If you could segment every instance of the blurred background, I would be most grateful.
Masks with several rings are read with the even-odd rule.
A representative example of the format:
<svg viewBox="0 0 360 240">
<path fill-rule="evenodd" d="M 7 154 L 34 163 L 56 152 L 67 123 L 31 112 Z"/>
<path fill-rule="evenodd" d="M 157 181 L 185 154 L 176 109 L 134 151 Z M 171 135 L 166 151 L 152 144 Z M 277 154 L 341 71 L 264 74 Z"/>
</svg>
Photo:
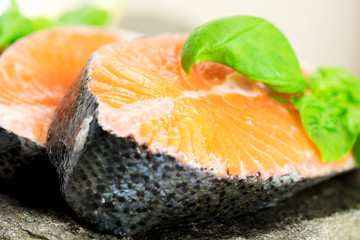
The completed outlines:
<svg viewBox="0 0 360 240">
<path fill-rule="evenodd" d="M 203 0 L 184 0 L 180 1 L 158 0 L 88 0 L 92 3 L 105 8 L 112 13 L 112 24 L 151 35 L 166 32 L 189 32 L 199 25 L 215 18 L 239 14 L 259 16 L 265 18 L 275 24 L 288 38 L 299 58 L 315 66 L 343 66 L 360 78 L 360 0 L 354 0 L 263 0 L 223 0 L 219 1 Z M 84 2 L 86 0 L 18 0 L 21 10 L 29 16 L 45 15 L 49 17 L 58 16 L 61 12 Z M 0 12 L 7 7 L 8 0 L 0 0 Z"/>
</svg>

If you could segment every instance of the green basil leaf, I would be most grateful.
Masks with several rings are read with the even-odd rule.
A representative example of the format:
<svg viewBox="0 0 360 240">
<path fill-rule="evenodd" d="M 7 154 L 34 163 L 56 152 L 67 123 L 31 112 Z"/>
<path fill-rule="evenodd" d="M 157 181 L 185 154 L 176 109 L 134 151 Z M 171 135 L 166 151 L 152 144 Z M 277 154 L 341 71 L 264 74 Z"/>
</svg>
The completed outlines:
<svg viewBox="0 0 360 240">
<path fill-rule="evenodd" d="M 65 25 L 73 25 L 77 24 L 90 25 L 94 25 L 101 26 L 106 25 L 109 19 L 109 14 L 105 11 L 101 9 L 94 7 L 90 5 L 86 5 L 76 10 L 66 13 L 58 20 L 53 22 L 45 18 L 28 19 L 21 14 L 15 0 L 11 0 L 11 4 L 9 8 L 0 16 L 0 51 L 10 44 L 14 42 L 18 39 L 29 34 L 38 30 L 56 26 Z"/>
<path fill-rule="evenodd" d="M 268 97 L 269 97 L 280 103 L 284 104 L 288 104 L 289 102 L 288 98 L 284 96 L 278 94 L 268 93 Z"/>
<path fill-rule="evenodd" d="M 185 72 L 189 73 L 192 66 L 201 61 L 210 61 L 224 64 L 232 68 L 251 79 L 262 82 L 275 91 L 288 93 L 303 92 L 305 88 L 305 80 L 303 76 L 297 59 L 289 43 L 282 33 L 273 25 L 269 22 L 261 18 L 248 16 L 234 16 L 212 21 L 200 26 L 193 31 L 185 43 L 182 54 L 182 66 Z"/>
<path fill-rule="evenodd" d="M 359 136 L 356 143 L 355 144 L 353 151 L 353 152 L 355 159 L 356 162 L 359 167 L 360 165 L 360 136 Z"/>
<path fill-rule="evenodd" d="M 11 43 L 12 43 L 19 38 L 28 34 L 34 31 L 33 23 L 27 18 L 21 15 L 16 2 L 12 0 L 10 6 L 0 17 L 0 48 L 4 48 Z"/>
<path fill-rule="evenodd" d="M 32 20 L 32 23 L 35 31 L 40 30 L 51 27 L 53 26 L 53 22 L 48 19 L 41 17 L 37 18 L 36 18 Z"/>
<path fill-rule="evenodd" d="M 59 18 L 57 22 L 55 22 L 55 25 L 70 25 L 79 24 L 94 25 L 101 26 L 106 25 L 109 19 L 109 13 L 104 10 L 94 7 L 90 5 L 85 5 L 81 7 L 80 8 L 70 12 L 65 13 L 64 15 Z"/>
<path fill-rule="evenodd" d="M 354 146 L 358 133 L 353 132 L 353 130 L 349 125 L 349 115 L 348 110 L 344 107 L 336 105 L 337 104 L 327 102 L 320 98 L 317 98 L 314 94 L 306 95 L 300 97 L 294 97 L 292 100 L 295 106 L 299 111 L 302 123 L 307 134 L 316 145 L 320 151 L 322 158 L 322 160 L 326 162 L 339 160 L 345 156 Z"/>
</svg>

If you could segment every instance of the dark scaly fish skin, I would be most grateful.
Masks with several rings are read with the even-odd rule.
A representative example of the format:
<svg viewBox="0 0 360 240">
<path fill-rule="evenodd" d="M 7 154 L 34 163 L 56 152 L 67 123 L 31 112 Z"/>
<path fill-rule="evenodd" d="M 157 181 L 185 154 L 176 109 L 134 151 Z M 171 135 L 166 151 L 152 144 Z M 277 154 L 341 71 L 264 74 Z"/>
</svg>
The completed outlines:
<svg viewBox="0 0 360 240">
<path fill-rule="evenodd" d="M 88 89 L 89 78 L 86 69 L 81 79 L 77 80 L 58 108 L 50 128 L 47 146 L 50 157 L 56 166 L 61 182 L 61 191 L 65 199 L 77 214 L 95 225 L 101 230 L 106 230 L 122 236 L 142 234 L 151 229 L 164 227 L 179 224 L 186 224 L 207 221 L 215 219 L 225 219 L 245 214 L 271 205 L 284 198 L 288 197 L 302 189 L 323 181 L 330 176 L 321 178 L 303 179 L 296 173 L 266 180 L 262 179 L 258 176 L 250 176 L 244 179 L 230 176 L 223 178 L 217 176 L 209 169 L 195 168 L 179 162 L 173 157 L 165 153 L 151 153 L 146 146 L 141 146 L 131 137 L 118 137 L 102 129 L 97 120 L 98 112 L 96 99 Z"/>
<path fill-rule="evenodd" d="M 43 181 L 47 182 L 56 180 L 56 174 L 55 167 L 51 164 L 45 147 L 34 142 L 26 138 L 19 136 L 12 132 L 0 127 L 0 184 L 14 184 L 21 185 L 25 183 L 30 186 L 31 184 L 37 187 L 45 187 L 43 186 L 39 186 Z"/>
</svg>

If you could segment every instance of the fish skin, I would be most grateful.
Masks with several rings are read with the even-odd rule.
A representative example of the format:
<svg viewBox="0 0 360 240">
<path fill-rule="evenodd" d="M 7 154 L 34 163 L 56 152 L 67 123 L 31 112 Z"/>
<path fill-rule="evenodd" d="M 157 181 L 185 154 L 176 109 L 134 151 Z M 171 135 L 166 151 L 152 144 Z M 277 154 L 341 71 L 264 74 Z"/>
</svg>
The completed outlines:
<svg viewBox="0 0 360 240">
<path fill-rule="evenodd" d="M 43 187 L 51 182 L 57 182 L 57 177 L 55 168 L 50 161 L 45 146 L 40 145 L 26 138 L 19 136 L 12 132 L 0 127 L 0 183 L 5 184 L 10 184 L 21 185 L 25 183 L 29 186 L 34 185 L 40 188 L 39 184 Z"/>
<path fill-rule="evenodd" d="M 103 44 L 130 38 L 136 37 L 136 33 L 119 30 L 104 29 L 88 26 L 66 26 L 62 27 L 42 30 L 20 39 L 7 48 L 0 56 L 0 80 L 2 88 L 0 92 L 1 112 L 0 131 L 0 184 L 7 184 L 16 183 L 17 187 L 25 184 L 34 190 L 43 188 L 45 192 L 51 189 L 58 187 L 56 170 L 49 159 L 45 145 L 47 131 L 46 127 L 50 120 L 51 114 L 56 103 L 68 89 L 68 83 L 72 83 L 81 72 L 92 52 Z M 30 119 L 35 121 L 25 121 Z M 33 122 L 37 125 L 32 126 Z"/>
<path fill-rule="evenodd" d="M 132 136 L 124 137 L 118 137 L 102 129 L 98 122 L 98 104 L 95 97 L 88 88 L 89 74 L 86 67 L 81 79 L 76 81 L 57 109 L 50 127 L 47 145 L 50 157 L 57 169 L 60 179 L 62 196 L 77 214 L 96 226 L 99 230 L 108 231 L 121 236 L 143 235 L 149 230 L 182 224 L 187 224 L 226 219 L 240 216 L 259 209 L 275 205 L 278 201 L 291 196 L 297 192 L 327 179 L 334 175 L 329 175 L 322 177 L 304 179 L 296 172 L 278 177 L 271 177 L 266 180 L 257 175 L 241 178 L 229 175 L 224 177 L 219 177 L 209 169 L 191 166 L 180 162 L 165 152 L 152 152 L 144 145 L 139 145 Z"/>
</svg>

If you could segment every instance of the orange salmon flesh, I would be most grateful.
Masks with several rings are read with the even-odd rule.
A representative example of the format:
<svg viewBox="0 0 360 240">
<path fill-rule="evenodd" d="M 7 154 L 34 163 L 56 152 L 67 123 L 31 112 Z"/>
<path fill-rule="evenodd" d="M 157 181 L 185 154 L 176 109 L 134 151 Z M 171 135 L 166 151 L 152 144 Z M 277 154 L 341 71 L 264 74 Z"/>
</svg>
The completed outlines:
<svg viewBox="0 0 360 240">
<path fill-rule="evenodd" d="M 91 54 L 100 46 L 111 42 L 118 41 L 122 39 L 118 34 L 94 28 L 84 27 L 68 27 L 42 31 L 21 39 L 9 47 L 0 57 L 0 83 L 1 87 L 0 96 L 0 126 L 13 132 L 18 135 L 29 139 L 42 145 L 46 144 L 47 132 L 55 109 L 72 84 L 81 73 Z"/>
<path fill-rule="evenodd" d="M 355 164 L 350 154 L 343 159 L 332 163 L 324 163 L 317 148 L 307 136 L 302 126 L 298 113 L 291 104 L 280 103 L 269 96 L 270 90 L 264 86 L 244 77 L 228 67 L 217 63 L 201 62 L 193 67 L 189 76 L 181 68 L 181 51 L 188 34 L 180 35 L 135 40 L 130 42 L 109 44 L 99 49 L 94 55 L 88 66 L 90 79 L 89 87 L 99 103 L 99 124 L 106 130 L 120 137 L 131 135 L 141 144 L 147 144 L 152 151 L 164 151 L 176 157 L 180 162 L 197 165 L 206 168 L 213 168 L 220 176 L 227 175 L 240 176 L 259 174 L 264 178 L 298 172 L 303 177 L 315 177 L 350 168 Z M 52 101 L 46 100 L 47 105 Z"/>
</svg>

